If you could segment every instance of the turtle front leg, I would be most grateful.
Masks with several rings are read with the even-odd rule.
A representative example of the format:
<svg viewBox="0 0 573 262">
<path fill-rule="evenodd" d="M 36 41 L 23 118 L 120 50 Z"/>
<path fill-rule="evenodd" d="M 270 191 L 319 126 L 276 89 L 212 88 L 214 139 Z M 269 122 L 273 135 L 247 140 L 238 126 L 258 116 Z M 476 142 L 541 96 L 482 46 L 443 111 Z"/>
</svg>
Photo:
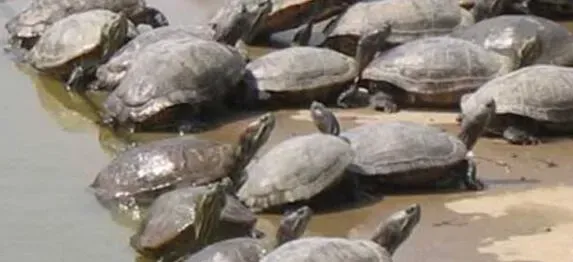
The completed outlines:
<svg viewBox="0 0 573 262">
<path fill-rule="evenodd" d="M 383 91 L 377 90 L 370 98 L 370 104 L 374 109 L 378 111 L 382 111 L 386 113 L 395 113 L 399 111 L 399 108 L 393 96 Z"/>
<path fill-rule="evenodd" d="M 476 164 L 474 160 L 470 158 L 469 158 L 464 161 L 463 162 L 461 167 L 465 168 L 465 172 L 463 172 L 464 170 L 459 170 L 459 174 L 463 177 L 460 178 L 464 185 L 467 190 L 476 191 L 480 191 L 486 188 L 483 182 L 477 178 L 477 171 Z"/>
</svg>

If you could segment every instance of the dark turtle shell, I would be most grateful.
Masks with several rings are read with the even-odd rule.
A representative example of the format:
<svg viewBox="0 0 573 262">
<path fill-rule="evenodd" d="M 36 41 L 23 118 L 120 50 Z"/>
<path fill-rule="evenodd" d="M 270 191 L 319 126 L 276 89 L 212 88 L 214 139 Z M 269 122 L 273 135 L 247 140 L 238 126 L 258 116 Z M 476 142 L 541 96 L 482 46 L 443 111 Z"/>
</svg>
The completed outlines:
<svg viewBox="0 0 573 262">
<path fill-rule="evenodd" d="M 157 42 L 161 40 L 186 38 L 195 36 L 201 39 L 212 39 L 216 32 L 209 26 L 192 25 L 190 26 L 167 26 L 147 31 L 138 35 L 137 37 L 130 41 L 115 53 L 111 59 L 97 69 L 96 76 L 98 83 L 98 88 L 114 89 L 125 75 L 133 60 L 139 53 L 143 49 L 147 46 Z"/>
<path fill-rule="evenodd" d="M 186 188 L 166 193 L 162 195 L 154 201 L 136 233 L 130 239 L 131 246 L 141 254 L 147 257 L 165 259 L 161 261 L 172 261 L 184 255 L 198 250 L 214 242 L 215 230 L 219 229 L 218 224 L 225 201 L 224 192 L 218 185 L 210 185 L 210 186 Z"/>
<path fill-rule="evenodd" d="M 176 109 L 187 108 L 185 112 L 187 119 L 203 114 L 215 113 L 243 77 L 246 63 L 239 51 L 232 47 L 212 41 L 198 39 L 192 36 L 191 38 L 171 39 L 157 42 L 145 48 L 133 61 L 129 70 L 119 85 L 108 97 L 104 103 L 104 109 L 108 115 L 116 120 L 120 124 L 128 124 L 133 123 L 145 129 L 172 123 L 171 114 L 159 114 L 169 109 Z"/>
</svg>

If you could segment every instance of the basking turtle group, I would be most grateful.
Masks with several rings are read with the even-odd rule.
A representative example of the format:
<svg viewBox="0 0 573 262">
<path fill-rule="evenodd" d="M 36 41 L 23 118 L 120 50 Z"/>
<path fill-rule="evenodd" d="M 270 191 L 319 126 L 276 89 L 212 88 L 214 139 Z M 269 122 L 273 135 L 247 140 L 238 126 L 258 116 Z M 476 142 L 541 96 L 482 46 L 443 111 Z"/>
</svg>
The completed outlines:
<svg viewBox="0 0 573 262">
<path fill-rule="evenodd" d="M 9 50 L 41 75 L 60 81 L 67 89 L 52 89 L 80 96 L 107 139 L 121 141 L 125 148 L 113 147 L 114 158 L 97 173 L 90 187 L 98 202 L 115 215 L 126 215 L 136 227 L 128 242 L 133 250 L 149 260 L 171 262 L 391 262 L 395 251 L 408 239 L 421 220 L 421 206 L 416 204 L 405 207 L 377 225 L 367 235 L 317 236 L 309 222 L 313 214 L 326 210 L 331 211 L 370 202 L 393 191 L 444 190 L 482 191 L 488 188 L 473 151 L 483 135 L 499 136 L 513 145 L 536 145 L 546 136 L 573 135 L 573 41 L 573 33 L 554 19 L 573 16 L 573 3 L 565 0 L 228 0 L 205 21 L 191 24 L 172 24 L 162 12 L 140 0 L 31 0 L 28 6 L 5 24 Z M 423 108 L 434 110 L 459 110 L 457 135 L 434 126 L 401 120 L 401 111 Z M 284 137 L 282 115 L 290 113 L 273 111 L 300 106 L 313 123 L 313 130 Z M 393 114 L 391 120 L 352 126 L 340 112 L 350 107 L 372 107 L 371 114 Z M 217 134 L 200 134 L 239 117 L 248 118 L 232 144 Z M 260 230 L 259 213 L 283 212 L 274 236 Z M 293 38 L 278 45 L 276 34 L 291 30 Z M 159 133 L 160 139 L 139 139 L 140 133 Z M 253 51 L 252 45 L 269 46 L 265 53 Z M 323 30 L 315 30 L 322 21 Z"/>
</svg>

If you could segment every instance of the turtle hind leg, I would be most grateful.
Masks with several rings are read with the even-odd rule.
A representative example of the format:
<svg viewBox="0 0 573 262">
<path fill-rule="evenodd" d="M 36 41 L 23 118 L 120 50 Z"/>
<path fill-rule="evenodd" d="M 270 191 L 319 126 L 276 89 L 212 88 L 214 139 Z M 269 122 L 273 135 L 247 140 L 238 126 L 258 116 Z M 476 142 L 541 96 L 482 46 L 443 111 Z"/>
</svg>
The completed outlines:
<svg viewBox="0 0 573 262">
<path fill-rule="evenodd" d="M 512 144 L 521 145 L 535 145 L 541 143 L 540 139 L 527 130 L 519 127 L 517 126 L 509 126 L 504 130 L 503 134 L 503 138 L 507 141 Z"/>
</svg>

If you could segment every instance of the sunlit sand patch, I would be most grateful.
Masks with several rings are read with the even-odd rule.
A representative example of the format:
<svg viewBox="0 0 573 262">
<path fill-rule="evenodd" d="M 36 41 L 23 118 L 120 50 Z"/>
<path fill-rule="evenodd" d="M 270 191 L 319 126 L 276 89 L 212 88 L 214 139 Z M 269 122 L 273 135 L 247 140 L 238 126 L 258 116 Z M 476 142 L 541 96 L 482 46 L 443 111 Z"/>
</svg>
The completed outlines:
<svg viewBox="0 0 573 262">
<path fill-rule="evenodd" d="M 511 236 L 504 240 L 494 241 L 489 238 L 483 241 L 484 246 L 478 248 L 478 252 L 495 254 L 500 261 L 529 261 L 552 262 L 573 262 L 573 222 L 558 225 L 552 226 L 550 230 L 531 235 Z M 510 193 L 493 196 L 487 196 L 450 202 L 446 204 L 447 208 L 462 214 L 479 214 L 495 218 L 507 215 L 514 208 L 527 208 L 546 207 L 558 209 L 562 215 L 569 217 L 573 216 L 573 202 L 571 198 L 573 194 L 573 188 L 562 186 L 551 188 L 544 188 L 515 193 Z"/>
<path fill-rule="evenodd" d="M 508 209 L 518 206 L 528 206 L 532 204 L 551 206 L 567 210 L 573 213 L 573 201 L 570 200 L 573 196 L 573 188 L 562 186 L 551 188 L 542 188 L 528 191 L 507 193 L 499 195 L 459 200 L 454 202 L 446 203 L 446 207 L 458 213 L 467 214 L 486 214 L 492 217 L 500 217 L 508 214 Z"/>
<path fill-rule="evenodd" d="M 497 254 L 499 261 L 529 261 L 552 262 L 569 262 L 573 261 L 573 223 L 556 226 L 549 232 L 534 235 L 520 236 L 514 236 L 502 241 L 497 241 L 487 246 L 478 248 L 479 252 L 484 253 Z"/>
<path fill-rule="evenodd" d="M 335 112 L 335 115 L 342 121 L 353 121 L 358 124 L 363 124 L 383 122 L 396 121 L 398 120 L 403 121 L 410 121 L 425 124 L 455 124 L 457 113 L 449 112 L 437 112 L 415 111 L 403 111 L 393 114 L 389 114 L 380 112 L 370 111 L 345 110 Z M 312 121 L 308 110 L 299 110 L 291 116 L 291 119 L 305 121 Z"/>
</svg>

